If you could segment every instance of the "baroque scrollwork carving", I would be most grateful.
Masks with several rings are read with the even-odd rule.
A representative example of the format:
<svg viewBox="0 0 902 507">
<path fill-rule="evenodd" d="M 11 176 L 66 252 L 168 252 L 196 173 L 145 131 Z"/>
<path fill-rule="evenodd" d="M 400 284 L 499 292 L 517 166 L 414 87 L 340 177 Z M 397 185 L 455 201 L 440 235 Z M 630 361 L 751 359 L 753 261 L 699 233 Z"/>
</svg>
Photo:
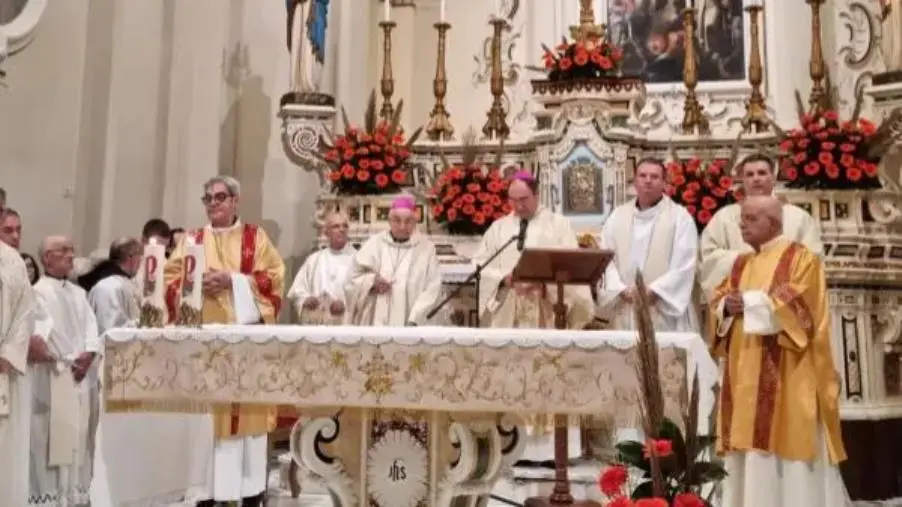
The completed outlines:
<svg viewBox="0 0 902 507">
<path fill-rule="evenodd" d="M 628 126 L 637 133 L 651 137 L 668 137 L 681 131 L 683 115 L 683 91 L 673 91 L 671 92 L 649 92 L 646 102 L 642 107 L 635 107 L 632 115 L 628 122 Z M 710 122 L 712 131 L 725 136 L 736 136 L 742 129 L 741 122 L 745 115 L 745 105 L 747 98 L 747 92 L 738 90 L 729 92 L 701 91 L 696 96 Z"/>
<path fill-rule="evenodd" d="M 320 177 L 320 186 L 324 185 L 327 166 L 320 156 L 320 146 L 322 138 L 329 137 L 330 126 L 335 115 L 335 108 L 319 106 L 290 105 L 284 107 L 280 112 L 283 121 L 281 129 L 283 150 L 292 162 L 308 172 L 314 172 Z"/>
<path fill-rule="evenodd" d="M 317 418 L 303 423 L 299 420 L 292 429 L 290 440 L 290 453 L 294 461 L 308 470 L 326 485 L 340 507 L 349 507 L 358 505 L 356 489 L 356 482 L 348 473 L 343 462 L 339 459 L 328 454 L 324 449 L 324 445 L 334 442 L 339 438 L 340 428 L 338 416 Z"/>
</svg>

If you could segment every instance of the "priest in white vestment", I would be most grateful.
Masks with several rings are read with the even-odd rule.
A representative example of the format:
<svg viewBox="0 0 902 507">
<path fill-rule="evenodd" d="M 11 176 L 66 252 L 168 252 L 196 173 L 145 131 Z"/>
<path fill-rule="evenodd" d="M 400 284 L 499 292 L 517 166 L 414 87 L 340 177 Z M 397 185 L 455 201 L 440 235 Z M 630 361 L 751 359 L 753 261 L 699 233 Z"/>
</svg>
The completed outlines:
<svg viewBox="0 0 902 507">
<path fill-rule="evenodd" d="M 93 470 L 93 455 L 96 424 L 98 418 L 99 380 L 96 362 L 103 349 L 95 318 L 83 289 L 68 279 L 73 269 L 74 249 L 71 240 L 62 236 L 51 236 L 42 241 L 39 253 L 45 274 L 35 286 L 37 298 L 52 320 L 52 327 L 44 338 L 54 359 L 52 363 L 35 364 L 32 378 L 32 401 L 31 468 L 29 505 L 44 506 L 75 506 L 88 504 Z"/>
<path fill-rule="evenodd" d="M 88 299 L 97 319 L 98 331 L 102 335 L 111 329 L 119 327 L 127 327 L 136 325 L 139 319 L 140 290 L 133 279 L 139 270 L 143 255 L 142 243 L 137 238 L 120 238 L 112 243 L 109 250 L 109 261 L 112 266 L 108 275 L 97 282 L 88 294 Z"/>
<path fill-rule="evenodd" d="M 527 170 L 515 173 L 508 189 L 508 200 L 513 212 L 493 223 L 486 232 L 472 262 L 477 265 L 484 265 L 479 281 L 479 307 L 480 327 L 537 329 L 554 327 L 554 315 L 552 305 L 556 303 L 555 291 L 543 285 L 515 281 L 511 276 L 524 248 L 578 248 L 578 240 L 566 218 L 540 205 L 537 190 L 538 181 Z M 568 309 L 567 322 L 569 329 L 583 329 L 593 316 L 594 308 L 590 289 L 586 286 L 565 286 L 565 303 Z M 524 462 L 553 465 L 554 449 L 552 434 L 539 427 L 528 443 L 521 460 Z M 570 459 L 581 456 L 580 430 L 575 426 L 570 428 L 568 450 Z M 500 249 L 499 255 L 485 266 L 486 261 Z M 513 243 L 508 242 L 513 238 L 519 238 Z"/>
<path fill-rule="evenodd" d="M 709 299 L 714 290 L 729 273 L 736 259 L 742 254 L 752 251 L 750 246 L 743 241 L 740 229 L 740 213 L 741 205 L 737 203 L 726 206 L 716 212 L 702 233 L 699 248 L 700 257 L 699 278 L 705 297 Z M 765 155 L 754 154 L 745 158 L 738 167 L 745 195 L 749 197 L 773 195 L 776 182 L 776 169 L 773 161 Z M 823 256 L 823 250 L 818 223 L 806 211 L 795 205 L 783 203 L 783 237 L 802 243 L 816 255 Z"/>
<path fill-rule="evenodd" d="M 437 303 L 441 295 L 442 280 L 438 258 L 434 244 L 425 236 L 416 231 L 418 217 L 415 200 L 412 196 L 405 195 L 394 199 L 389 214 L 389 230 L 371 236 L 354 256 L 351 271 L 345 286 L 348 309 L 345 322 L 352 325 L 375 326 L 414 326 L 427 324 L 427 315 Z"/>
<path fill-rule="evenodd" d="M 34 322 L 33 308 L 34 304 L 33 290 L 29 281 L 25 265 L 17 251 L 0 241 L 0 450 L 0 490 L 4 502 L 8 505 L 27 505 L 29 494 L 28 471 L 29 445 L 31 418 L 30 388 L 28 380 L 28 350 Z"/>
<path fill-rule="evenodd" d="M 347 280 L 356 250 L 348 241 L 349 222 L 346 216 L 340 213 L 334 212 L 328 214 L 324 219 L 323 234 L 327 242 L 326 247 L 311 254 L 305 261 L 298 272 L 287 294 L 296 311 L 301 324 L 318 325 L 336 325 L 342 323 L 347 306 L 344 287 Z"/>
</svg>

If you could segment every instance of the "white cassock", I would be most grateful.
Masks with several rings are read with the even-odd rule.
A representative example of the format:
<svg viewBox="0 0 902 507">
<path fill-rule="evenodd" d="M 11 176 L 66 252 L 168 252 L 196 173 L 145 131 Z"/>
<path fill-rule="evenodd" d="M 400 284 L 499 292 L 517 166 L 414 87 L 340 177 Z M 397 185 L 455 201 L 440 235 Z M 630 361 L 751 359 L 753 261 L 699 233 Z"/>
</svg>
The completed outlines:
<svg viewBox="0 0 902 507">
<path fill-rule="evenodd" d="M 0 242 L 0 358 L 7 364 L 7 373 L 0 373 L 0 461 L 0 490 L 5 505 L 27 505 L 29 493 L 28 472 L 29 443 L 31 422 L 30 405 L 30 388 L 27 359 L 29 341 L 34 325 L 34 296 L 24 263 L 17 251 Z"/>
<path fill-rule="evenodd" d="M 554 328 L 553 312 L 551 306 L 557 301 L 539 296 L 519 296 L 507 288 L 500 288 L 501 282 L 514 268 L 522 255 L 515 244 L 510 244 L 490 263 L 484 267 L 479 280 L 479 307 L 481 327 L 505 328 Z M 524 248 L 578 248 L 577 236 L 573 232 L 566 217 L 541 206 L 527 224 Z M 472 259 L 473 264 L 483 264 L 508 241 L 519 234 L 521 218 L 511 214 L 494 222 L 484 235 L 479 249 Z M 592 318 L 594 309 L 590 289 L 586 286 L 565 286 L 565 302 L 568 307 L 567 321 L 569 329 L 582 329 Z M 529 439 L 521 460 L 532 462 L 546 462 L 554 459 L 554 437 L 542 428 Z M 568 429 L 568 454 L 570 459 L 578 458 L 581 454 L 580 430 L 576 425 Z M 554 294 L 555 290 L 547 290 L 547 294 Z"/>
<path fill-rule="evenodd" d="M 340 324 L 344 317 L 332 317 L 329 312 L 329 305 L 334 301 L 342 302 L 347 307 L 344 286 L 349 275 L 356 249 L 348 243 L 342 250 L 336 251 L 329 248 L 324 248 L 313 253 L 307 258 L 298 272 L 286 296 L 292 303 L 302 324 Z M 321 304 L 317 309 L 312 310 L 303 308 L 304 301 L 310 297 L 315 297 L 319 299 Z"/>
<path fill-rule="evenodd" d="M 426 316 L 436 305 L 441 295 L 442 281 L 439 263 L 434 244 L 424 235 L 416 233 L 404 242 L 395 241 L 386 230 L 370 237 L 355 255 L 345 289 L 348 305 L 345 319 L 347 324 L 356 325 L 389 326 L 426 325 Z M 385 294 L 372 294 L 371 290 L 377 275 L 392 283 L 391 290 Z"/>
<path fill-rule="evenodd" d="M 53 323 L 52 327 L 44 338 L 56 363 L 34 365 L 32 381 L 31 486 L 29 505 L 52 506 L 80 505 L 89 502 L 89 490 L 92 478 L 95 432 L 99 415 L 99 383 L 98 366 L 102 353 L 102 342 L 98 333 L 96 319 L 88 303 L 85 291 L 75 283 L 42 276 L 35 286 L 36 296 Z M 71 371 L 72 362 L 83 352 L 93 352 L 97 356 L 82 382 L 76 383 Z"/>
<path fill-rule="evenodd" d="M 700 265 L 699 270 L 699 281 L 707 300 L 716 288 L 731 271 L 736 259 L 742 254 L 752 252 L 752 248 L 742 239 L 740 228 L 741 204 L 731 204 L 719 210 L 703 230 L 699 244 Z M 816 255 L 823 256 L 823 251 L 818 224 L 804 209 L 791 204 L 783 204 L 783 237 L 796 241 L 806 246 Z"/>
<path fill-rule="evenodd" d="M 101 336 L 109 330 L 115 328 L 136 326 L 139 319 L 139 310 L 140 294 L 139 287 L 133 279 L 120 275 L 111 275 L 97 282 L 88 294 L 88 301 L 96 317 L 98 330 Z"/>
<path fill-rule="evenodd" d="M 614 329 L 635 330 L 633 307 L 619 298 L 620 294 L 634 283 L 636 272 L 641 272 L 648 289 L 657 296 L 658 302 L 650 310 L 656 331 L 668 332 L 698 332 L 698 318 L 693 298 L 695 283 L 698 237 L 696 225 L 690 214 L 665 195 L 657 204 L 644 210 L 639 210 L 634 199 L 616 207 L 604 225 L 601 246 L 614 252 L 614 258 L 606 269 L 602 286 L 599 292 L 599 313 L 608 317 Z M 714 404 L 714 392 L 700 392 L 699 407 L 700 414 L 699 427 L 700 434 L 708 434 L 708 424 Z M 621 428 L 618 432 L 618 439 L 641 440 L 639 431 Z M 687 372 L 695 372 L 695 365 L 690 356 Z"/>
</svg>

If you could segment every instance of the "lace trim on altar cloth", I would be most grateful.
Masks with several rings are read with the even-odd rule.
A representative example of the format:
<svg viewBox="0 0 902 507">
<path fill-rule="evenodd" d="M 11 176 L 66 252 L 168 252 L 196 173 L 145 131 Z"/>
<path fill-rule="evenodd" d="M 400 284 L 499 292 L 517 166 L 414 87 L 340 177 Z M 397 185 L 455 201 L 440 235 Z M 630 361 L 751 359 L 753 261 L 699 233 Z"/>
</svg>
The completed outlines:
<svg viewBox="0 0 902 507">
<path fill-rule="evenodd" d="M 90 496 L 88 487 L 78 486 L 67 495 L 59 493 L 49 493 L 37 494 L 29 496 L 28 503 L 28 507 L 77 507 L 90 505 Z"/>
</svg>

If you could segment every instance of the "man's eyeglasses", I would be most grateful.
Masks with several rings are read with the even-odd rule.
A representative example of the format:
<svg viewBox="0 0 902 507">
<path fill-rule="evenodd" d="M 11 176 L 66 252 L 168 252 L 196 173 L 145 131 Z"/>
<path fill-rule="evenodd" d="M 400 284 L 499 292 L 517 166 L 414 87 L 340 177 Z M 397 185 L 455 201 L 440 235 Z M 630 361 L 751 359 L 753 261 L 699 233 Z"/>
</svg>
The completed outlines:
<svg viewBox="0 0 902 507">
<path fill-rule="evenodd" d="M 213 194 L 207 194 L 202 197 L 201 200 L 204 205 L 219 204 L 231 197 L 231 195 L 225 192 L 218 192 Z"/>
</svg>

